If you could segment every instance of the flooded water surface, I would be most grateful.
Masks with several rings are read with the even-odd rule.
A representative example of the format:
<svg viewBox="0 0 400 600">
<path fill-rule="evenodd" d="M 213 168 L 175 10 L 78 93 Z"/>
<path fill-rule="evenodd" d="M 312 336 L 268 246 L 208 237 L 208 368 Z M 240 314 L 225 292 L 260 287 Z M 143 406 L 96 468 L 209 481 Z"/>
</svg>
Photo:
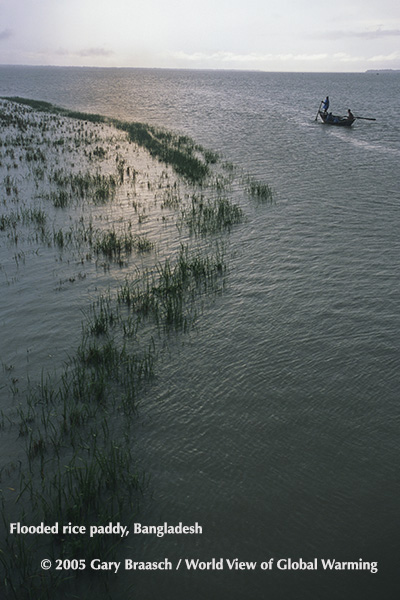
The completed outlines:
<svg viewBox="0 0 400 600">
<path fill-rule="evenodd" d="M 121 381 L 129 376 L 120 366 L 106 420 L 111 432 L 106 451 L 123 435 L 132 466 L 148 478 L 135 520 L 145 525 L 201 525 L 202 534 L 131 534 L 118 550 L 119 560 L 172 561 L 173 571 L 125 571 L 99 584 L 103 597 L 122 598 L 166 598 L 340 599 L 393 597 L 398 585 L 398 518 L 400 285 L 399 280 L 399 183 L 400 133 L 397 118 L 400 81 L 398 73 L 316 74 L 0 67 L 0 95 L 32 98 L 76 110 L 173 130 L 222 155 L 223 167 L 211 189 L 196 189 L 112 126 L 46 116 L 51 142 L 31 141 L 46 154 L 46 159 L 27 160 L 28 147 L 7 145 L 5 128 L 1 146 L 2 226 L 0 231 L 2 414 L 3 484 L 9 489 L 24 485 L 18 467 L 26 439 L 31 439 L 30 459 L 45 458 L 32 472 L 39 482 L 47 463 L 33 424 L 22 436 L 19 407 L 48 374 L 61 372 L 80 346 L 88 366 L 95 353 L 88 340 L 103 316 L 100 295 L 120 324 L 126 304 L 112 305 L 124 282 L 179 254 L 187 243 L 189 253 L 224 256 L 226 270 L 218 282 L 191 284 L 188 322 L 176 328 L 143 329 L 142 355 L 152 353 L 152 377 L 141 380 L 138 411 L 127 432 L 120 418 L 127 410 Z M 100 175 L 113 187 L 109 203 L 84 196 L 64 211 L 54 201 L 57 188 L 53 178 L 63 171 Z M 241 216 L 221 231 L 200 231 L 199 221 L 190 220 L 193 194 L 205 205 L 221 195 L 218 182 L 230 180 L 222 194 L 241 210 Z M 315 120 L 320 101 L 328 93 L 334 113 L 345 114 L 349 107 L 358 118 L 352 128 L 329 127 Z M 118 253 L 106 249 L 103 233 L 112 231 L 137 245 Z M 248 181 L 266 184 L 273 190 L 273 201 L 264 202 L 249 193 Z M 130 348 L 126 328 L 118 339 L 119 361 Z M 256 567 L 235 568 L 235 561 L 256 562 Z M 91 582 L 82 578 L 78 593 L 91 588 Z M 200 560 L 203 568 L 191 568 L 184 560 Z M 66 454 L 72 450 L 67 436 L 63 442 Z M 71 236 L 62 246 L 59 231 Z M 118 520 L 127 520 L 128 503 Z M 11 506 L 13 491 L 3 493 Z M 178 192 L 184 205 L 173 205 Z M 41 221 L 40 211 L 46 211 L 46 227 Z M 331 570 L 325 560 L 337 561 Z"/>
</svg>

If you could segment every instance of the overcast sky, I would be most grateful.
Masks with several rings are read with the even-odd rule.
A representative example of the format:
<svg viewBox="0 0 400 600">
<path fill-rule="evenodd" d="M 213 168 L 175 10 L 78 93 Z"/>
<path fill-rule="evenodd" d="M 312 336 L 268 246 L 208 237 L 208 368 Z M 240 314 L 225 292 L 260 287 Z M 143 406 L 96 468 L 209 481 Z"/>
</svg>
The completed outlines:
<svg viewBox="0 0 400 600">
<path fill-rule="evenodd" d="M 0 64 L 51 65 L 241 69 L 275 71 L 361 71 L 368 69 L 400 69 L 400 0 L 340 0 L 324 3 L 319 0 L 172 0 L 0 0 Z"/>
</svg>

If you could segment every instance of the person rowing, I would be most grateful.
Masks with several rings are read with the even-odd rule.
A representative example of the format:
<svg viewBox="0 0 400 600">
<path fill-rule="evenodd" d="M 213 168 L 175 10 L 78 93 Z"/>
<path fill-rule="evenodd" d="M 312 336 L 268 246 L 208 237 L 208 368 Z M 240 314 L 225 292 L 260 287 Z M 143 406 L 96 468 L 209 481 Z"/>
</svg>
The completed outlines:
<svg viewBox="0 0 400 600">
<path fill-rule="evenodd" d="M 326 98 L 323 102 L 322 109 L 324 113 L 326 113 L 328 109 L 330 104 L 329 97 L 330 96 L 326 96 Z"/>
</svg>

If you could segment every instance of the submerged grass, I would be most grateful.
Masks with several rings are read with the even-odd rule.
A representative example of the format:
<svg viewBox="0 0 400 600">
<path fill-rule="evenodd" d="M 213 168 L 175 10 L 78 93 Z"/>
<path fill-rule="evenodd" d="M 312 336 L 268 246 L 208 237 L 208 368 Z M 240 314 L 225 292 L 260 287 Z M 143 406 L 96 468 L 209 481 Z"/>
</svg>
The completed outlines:
<svg viewBox="0 0 400 600">
<path fill-rule="evenodd" d="M 18 501 L 25 495 L 31 506 L 29 517 L 44 518 L 47 524 L 59 523 L 59 533 L 50 536 L 50 547 L 42 545 L 41 553 L 54 561 L 59 558 L 71 559 L 81 555 L 88 561 L 95 557 L 110 557 L 110 542 L 107 536 L 97 536 L 91 539 L 86 536 L 62 535 L 62 524 L 73 523 L 89 528 L 93 523 L 102 524 L 108 523 L 110 518 L 119 519 L 128 511 L 134 516 L 137 512 L 137 496 L 144 483 L 143 478 L 139 477 L 135 468 L 135 461 L 131 451 L 126 446 L 122 447 L 111 439 L 101 444 L 96 440 L 101 437 L 100 432 L 96 429 L 84 448 L 82 447 L 67 460 L 55 466 L 53 473 L 49 474 L 47 464 L 49 460 L 32 462 L 30 478 L 21 477 L 21 486 L 23 490 Z M 66 583 L 65 574 L 53 570 L 50 576 L 41 571 L 37 561 L 38 543 L 34 536 L 12 536 L 8 535 L 4 550 L 0 554 L 0 561 L 5 572 L 4 582 L 7 596 L 19 600 L 23 598 L 54 598 L 58 588 L 65 589 Z M 38 483 L 34 483 L 35 468 L 42 468 L 46 463 L 46 475 L 38 478 Z M 107 435 L 106 426 L 103 430 L 103 438 Z M 112 535 L 112 545 L 116 538 Z M 124 523 L 129 524 L 125 516 Z M 41 521 L 27 521 L 37 523 Z"/>
<path fill-rule="evenodd" d="M 35 226 L 42 227 L 45 225 L 47 217 L 45 213 L 42 209 L 34 208 L 21 208 L 16 211 L 12 211 L 8 214 L 4 214 L 0 215 L 0 230 L 3 231 L 10 228 L 15 228 L 18 223 L 25 225 L 33 224 Z"/>
<path fill-rule="evenodd" d="M 207 256 L 198 252 L 190 253 L 187 246 L 182 244 L 177 258 L 173 263 L 169 260 L 158 264 L 155 272 L 147 271 L 138 279 L 131 282 L 127 281 L 117 292 L 117 303 L 127 306 L 130 312 L 134 314 L 137 320 L 153 319 L 156 324 L 166 330 L 174 329 L 187 330 L 193 322 L 196 313 L 194 300 L 199 294 L 212 291 L 219 291 L 223 285 L 223 277 L 226 272 L 226 266 L 223 250 L 217 248 L 215 254 Z"/>
<path fill-rule="evenodd" d="M 206 235 L 220 232 L 226 230 L 230 230 L 233 226 L 242 222 L 244 216 L 243 209 L 226 198 L 206 199 L 202 196 L 193 195 L 191 199 L 191 206 L 182 211 L 182 221 L 188 228 L 190 233 Z"/>
<path fill-rule="evenodd" d="M 247 181 L 247 190 L 249 194 L 253 197 L 265 202 L 272 202 L 273 198 L 273 193 L 271 188 L 268 184 L 255 180 L 248 176 Z"/>
<path fill-rule="evenodd" d="M 77 173 L 67 172 L 63 169 L 59 169 L 50 174 L 49 180 L 57 186 L 57 191 L 52 193 L 50 197 L 53 200 L 54 206 L 63 208 L 69 205 L 72 199 L 90 199 L 96 204 L 103 204 L 114 198 L 117 187 L 117 181 L 115 175 L 104 175 L 98 172 L 94 174 L 87 172 L 84 173 L 80 172 Z"/>
<path fill-rule="evenodd" d="M 118 259 L 125 254 L 130 254 L 133 250 L 137 250 L 139 252 L 148 252 L 152 250 L 154 246 L 154 243 L 144 236 L 133 235 L 132 232 L 126 229 L 123 232 L 119 233 L 112 229 L 112 230 L 100 232 L 98 233 L 94 242 L 94 249 L 97 254 L 102 253 L 109 258 Z"/>
<path fill-rule="evenodd" d="M 10 98 L 35 110 L 94 123 L 109 124 L 126 133 L 130 140 L 147 150 L 150 155 L 171 166 L 181 176 L 177 184 L 156 186 L 147 181 L 147 193 L 158 186 L 162 210 L 174 212 L 180 229 L 191 244 L 181 243 L 175 254 L 142 270 L 127 270 L 125 281 L 97 298 L 84 318 L 80 343 L 56 377 L 43 375 L 38 385 L 31 385 L 24 403 L 20 404 L 10 428 L 19 436 L 25 453 L 13 471 L 13 485 L 2 489 L 2 517 L 7 531 L 10 520 L 28 524 L 47 523 L 102 524 L 123 519 L 127 525 L 136 517 L 145 482 L 132 450 L 132 429 L 139 399 L 153 377 L 159 349 L 180 332 L 189 331 L 202 309 L 206 296 L 223 290 L 227 270 L 226 255 L 221 236 L 244 219 L 243 209 L 225 196 L 231 178 L 211 170 L 219 161 L 218 155 L 195 144 L 190 138 L 140 123 L 126 123 L 100 116 L 62 109 L 41 101 Z M 133 252 L 142 253 L 154 250 L 154 243 L 145 235 L 134 235 L 130 222 L 98 228 L 81 212 L 67 228 L 51 220 L 41 208 L 18 207 L 0 215 L 0 228 L 17 240 L 19 225 L 32 226 L 34 242 L 58 248 L 58 260 L 69 264 L 71 248 L 77 248 L 91 261 L 120 264 Z M 38 554 L 52 558 L 99 557 L 113 561 L 119 540 L 105 536 L 90 539 L 86 536 L 46 536 L 46 540 L 7 534 L 0 555 L 6 597 L 18 600 L 54 598 L 54 592 L 67 586 L 64 576 L 53 571 L 43 575 L 37 561 Z M 101 172 L 50 169 L 41 155 L 27 147 L 23 156 L 37 184 L 46 186 L 46 201 L 69 215 L 78 207 L 91 203 L 98 206 L 114 200 L 118 186 L 130 177 L 136 196 L 137 173 L 116 153 L 116 174 L 105 175 Z M 0 111 L 0 124 L 17 128 L 21 144 L 25 144 L 29 130 L 23 116 L 16 112 L 8 116 Z M 68 152 L 69 147 L 79 148 L 88 137 L 83 129 L 72 144 L 69 138 L 51 145 L 54 152 Z M 18 203 L 15 179 L 8 175 L 5 180 L 7 201 Z M 92 136 L 96 146 L 88 158 L 104 159 L 107 153 Z M 268 192 L 256 182 L 248 192 L 263 199 Z M 58 136 L 57 123 L 39 123 L 34 126 L 42 131 L 53 126 Z M 130 205 L 140 209 L 140 201 L 135 199 Z M 139 222 L 145 219 L 144 211 L 139 214 Z M 194 240 L 188 234 L 204 236 Z M 63 215 L 62 211 L 52 209 L 54 214 Z M 7 160 L 16 160 L 9 154 Z"/>
<path fill-rule="evenodd" d="M 134 520 L 144 480 L 135 466 L 130 443 L 117 443 L 109 420 L 112 414 L 126 415 L 125 430 L 129 430 L 130 418 L 135 412 L 136 402 L 142 387 L 153 375 L 155 351 L 153 342 L 146 350 L 137 349 L 137 336 L 129 344 L 124 334 L 127 321 L 134 314 L 139 322 L 152 320 L 157 326 L 185 330 L 190 326 L 191 311 L 199 294 L 214 288 L 226 269 L 222 254 L 208 256 L 191 252 L 183 245 L 174 264 L 168 260 L 159 264 L 153 273 L 147 273 L 139 280 L 125 282 L 114 301 L 110 296 L 102 297 L 94 307 L 84 327 L 82 342 L 58 381 L 47 378 L 31 391 L 26 410 L 21 409 L 19 430 L 26 440 L 27 467 L 20 470 L 20 490 L 16 502 L 24 507 L 18 519 L 23 523 L 65 523 L 70 522 L 88 526 L 94 523 L 116 522 L 123 517 L 126 524 L 127 509 Z M 6 549 L 0 556 L 12 598 L 37 598 L 63 582 L 57 575 L 44 580 L 37 567 L 35 543 L 7 534 Z M 81 553 L 87 559 L 97 556 L 114 556 L 105 537 L 90 540 L 86 537 L 55 536 L 46 540 L 46 556 L 71 558 L 72 553 Z M 122 315 L 121 306 L 129 307 L 128 314 Z M 3 506 L 3 519 L 7 513 Z"/>
<path fill-rule="evenodd" d="M 101 115 L 70 110 L 56 106 L 46 102 L 16 97 L 8 97 L 7 100 L 28 106 L 36 110 L 56 114 L 75 119 L 87 121 L 94 123 L 106 123 L 114 125 L 118 129 L 125 131 L 131 140 L 148 151 L 150 155 L 173 167 L 177 173 L 193 183 L 202 184 L 210 173 L 209 165 L 218 162 L 218 155 L 194 143 L 192 139 L 187 136 L 178 135 L 171 132 L 148 124 L 136 122 L 126 122 L 115 119 L 110 119 Z"/>
<path fill-rule="evenodd" d="M 210 157 L 210 153 L 204 152 L 203 148 L 197 145 L 189 138 L 185 136 L 174 135 L 170 132 L 159 129 L 147 124 L 122 122 L 114 120 L 114 124 L 119 128 L 127 132 L 131 140 L 146 149 L 150 154 L 166 164 L 171 165 L 179 175 L 181 175 L 193 183 L 202 183 L 210 173 L 209 167 Z M 214 162 L 217 160 L 215 154 Z"/>
</svg>

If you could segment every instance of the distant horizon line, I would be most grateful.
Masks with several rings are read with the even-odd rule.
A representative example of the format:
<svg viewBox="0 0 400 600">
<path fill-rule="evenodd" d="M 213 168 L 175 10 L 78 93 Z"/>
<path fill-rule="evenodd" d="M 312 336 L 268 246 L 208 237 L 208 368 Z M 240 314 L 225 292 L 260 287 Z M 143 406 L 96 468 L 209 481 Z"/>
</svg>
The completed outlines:
<svg viewBox="0 0 400 600">
<path fill-rule="evenodd" d="M 40 65 L 0 63 L 0 67 L 15 68 L 21 67 L 26 68 L 43 68 L 66 69 L 90 69 L 99 70 L 103 69 L 112 70 L 143 70 L 184 71 L 240 72 L 271 73 L 304 74 L 342 74 L 344 75 L 386 72 L 400 72 L 400 69 L 370 69 L 359 71 L 307 71 L 303 70 L 295 71 L 265 70 L 259 69 L 223 68 L 201 67 L 155 67 L 121 66 L 101 66 L 79 65 L 59 65 L 55 64 L 49 65 L 44 64 Z"/>
</svg>

